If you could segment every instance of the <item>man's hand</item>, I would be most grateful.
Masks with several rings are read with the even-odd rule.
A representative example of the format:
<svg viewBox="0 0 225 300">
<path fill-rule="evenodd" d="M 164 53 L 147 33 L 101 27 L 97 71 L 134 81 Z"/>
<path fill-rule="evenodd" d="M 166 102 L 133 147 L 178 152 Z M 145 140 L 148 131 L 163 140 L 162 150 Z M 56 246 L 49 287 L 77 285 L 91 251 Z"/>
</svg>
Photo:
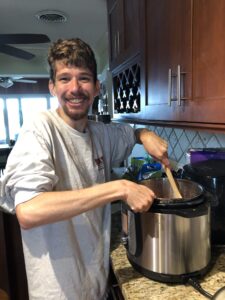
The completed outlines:
<svg viewBox="0 0 225 300">
<path fill-rule="evenodd" d="M 163 166 L 167 166 L 169 167 L 168 151 L 168 143 L 153 132 L 145 128 L 141 129 L 136 129 L 135 132 L 136 137 L 138 143 L 143 144 L 144 147 L 147 152 L 157 161 L 161 162 Z"/>
<path fill-rule="evenodd" d="M 154 192 L 152 190 L 145 186 L 140 184 L 137 184 L 131 181 L 125 180 L 121 180 L 123 181 L 122 185 L 125 190 L 124 198 L 123 199 L 129 206 L 134 212 L 145 212 L 149 210 L 154 200 L 155 196 Z"/>
</svg>

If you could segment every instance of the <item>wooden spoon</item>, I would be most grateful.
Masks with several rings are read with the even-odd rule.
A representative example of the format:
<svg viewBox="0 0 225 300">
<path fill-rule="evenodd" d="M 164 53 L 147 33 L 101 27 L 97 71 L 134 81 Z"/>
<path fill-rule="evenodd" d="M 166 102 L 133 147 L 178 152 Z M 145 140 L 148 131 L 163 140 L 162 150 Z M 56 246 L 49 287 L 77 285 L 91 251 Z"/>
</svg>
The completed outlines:
<svg viewBox="0 0 225 300">
<path fill-rule="evenodd" d="M 165 171 L 171 186 L 175 197 L 177 199 L 181 199 L 182 197 L 182 196 L 179 190 L 176 182 L 172 174 L 170 169 L 168 167 L 164 166 L 164 169 Z"/>
</svg>

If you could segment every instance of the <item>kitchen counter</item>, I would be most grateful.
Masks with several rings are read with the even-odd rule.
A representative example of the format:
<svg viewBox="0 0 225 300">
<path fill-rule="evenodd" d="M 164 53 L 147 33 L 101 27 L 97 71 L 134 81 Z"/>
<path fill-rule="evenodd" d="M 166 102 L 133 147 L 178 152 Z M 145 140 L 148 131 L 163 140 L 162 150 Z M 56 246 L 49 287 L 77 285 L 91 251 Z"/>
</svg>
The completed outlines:
<svg viewBox="0 0 225 300">
<path fill-rule="evenodd" d="M 145 277 L 133 269 L 127 258 L 125 247 L 121 244 L 120 239 L 121 231 L 120 212 L 112 213 L 112 232 L 111 255 L 111 261 L 113 270 L 125 300 L 160 300 L 164 299 L 169 300 L 201 300 L 208 299 L 202 295 L 191 286 L 179 284 L 167 284 L 154 281 Z M 212 253 L 212 268 L 204 277 L 200 282 L 201 285 L 208 293 L 213 294 L 221 287 L 225 286 L 225 248 L 213 248 Z"/>
</svg>

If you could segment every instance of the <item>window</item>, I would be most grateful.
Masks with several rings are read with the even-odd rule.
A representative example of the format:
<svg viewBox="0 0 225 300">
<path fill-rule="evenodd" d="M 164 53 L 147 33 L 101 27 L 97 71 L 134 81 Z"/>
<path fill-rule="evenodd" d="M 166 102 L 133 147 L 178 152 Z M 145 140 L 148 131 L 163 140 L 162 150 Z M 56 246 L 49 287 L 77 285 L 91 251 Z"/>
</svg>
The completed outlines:
<svg viewBox="0 0 225 300">
<path fill-rule="evenodd" d="M 0 141 L 2 141 L 2 143 L 6 142 L 6 133 L 4 119 L 5 119 L 4 116 L 4 101 L 1 97 L 0 100 Z"/>
<path fill-rule="evenodd" d="M 23 123 L 30 120 L 37 112 L 42 111 L 49 109 L 56 109 L 58 105 L 57 98 L 49 95 L 45 96 L 28 96 L 24 95 L 21 97 L 15 96 L 9 96 L 0 98 L 0 144 L 9 143 L 10 140 L 16 140 L 20 129 Z"/>
<path fill-rule="evenodd" d="M 37 113 L 41 111 L 47 110 L 47 103 L 46 98 L 42 97 L 38 98 L 37 97 L 33 97 L 31 98 L 21 98 L 21 104 L 23 120 L 23 123 L 31 120 L 35 115 Z"/>
<path fill-rule="evenodd" d="M 8 121 L 9 139 L 12 140 L 16 140 L 19 132 L 20 126 L 20 117 L 19 102 L 17 98 L 7 98 L 6 101 L 7 113 L 8 117 Z"/>
</svg>

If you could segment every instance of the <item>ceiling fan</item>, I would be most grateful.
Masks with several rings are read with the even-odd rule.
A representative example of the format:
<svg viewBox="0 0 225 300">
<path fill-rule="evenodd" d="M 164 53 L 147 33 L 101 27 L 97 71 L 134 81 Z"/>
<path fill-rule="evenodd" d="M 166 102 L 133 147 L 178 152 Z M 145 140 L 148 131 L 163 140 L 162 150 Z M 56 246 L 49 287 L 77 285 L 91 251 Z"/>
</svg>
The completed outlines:
<svg viewBox="0 0 225 300">
<path fill-rule="evenodd" d="M 18 76 L 15 76 L 11 77 L 0 77 L 0 86 L 4 88 L 8 88 L 12 86 L 14 83 L 14 82 L 31 83 L 33 84 L 36 83 L 38 82 L 36 80 L 24 79 L 22 78 L 24 77 Z"/>
<path fill-rule="evenodd" d="M 0 34 L 0 52 L 8 55 L 26 60 L 29 60 L 35 57 L 35 55 L 27 51 L 11 46 L 11 44 L 31 44 L 46 43 L 50 42 L 50 40 L 47 35 L 41 34 Z"/>
</svg>

